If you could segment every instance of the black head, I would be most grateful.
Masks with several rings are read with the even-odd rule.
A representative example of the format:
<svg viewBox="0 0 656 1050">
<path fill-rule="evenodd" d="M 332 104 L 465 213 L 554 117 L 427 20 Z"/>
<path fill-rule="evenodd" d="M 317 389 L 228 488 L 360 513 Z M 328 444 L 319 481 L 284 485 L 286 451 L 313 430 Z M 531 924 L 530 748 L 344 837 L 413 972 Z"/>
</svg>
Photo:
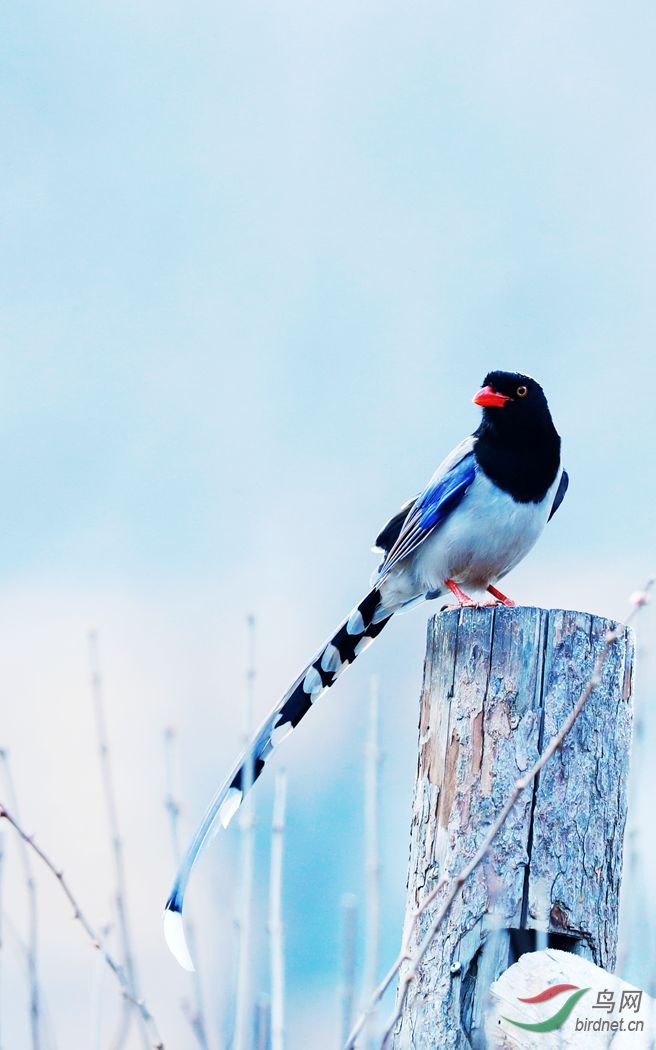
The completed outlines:
<svg viewBox="0 0 656 1050">
<path fill-rule="evenodd" d="M 547 401 L 541 386 L 532 378 L 523 374 L 499 371 L 492 371 L 486 375 L 481 389 L 473 398 L 474 403 L 482 407 L 484 420 L 495 428 L 514 431 L 540 429 L 552 423 Z"/>
<path fill-rule="evenodd" d="M 522 502 L 539 501 L 556 478 L 560 459 L 560 439 L 553 424 L 547 401 L 541 386 L 531 377 L 518 373 L 491 371 L 484 379 L 482 388 L 473 398 L 474 403 L 483 408 L 483 418 L 477 431 L 476 458 L 486 474 L 497 484 Z"/>
</svg>

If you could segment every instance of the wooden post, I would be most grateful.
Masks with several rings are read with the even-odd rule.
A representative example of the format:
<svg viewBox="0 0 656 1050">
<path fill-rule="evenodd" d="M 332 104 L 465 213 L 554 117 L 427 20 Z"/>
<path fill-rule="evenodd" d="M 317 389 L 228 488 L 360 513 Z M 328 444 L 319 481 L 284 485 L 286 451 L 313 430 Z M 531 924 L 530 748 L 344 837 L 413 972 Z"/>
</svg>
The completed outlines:
<svg viewBox="0 0 656 1050">
<path fill-rule="evenodd" d="M 563 746 L 521 796 L 484 861 L 465 884 L 412 981 L 394 1042 L 395 1050 L 463 1050 L 485 1046 L 484 1015 L 490 986 L 523 952 L 550 945 L 573 952 L 610 971 L 615 963 L 628 764 L 632 718 L 633 634 L 622 627 L 610 650 L 597 685 Z M 569 714 L 590 676 L 612 622 L 586 613 L 526 608 L 465 609 L 436 615 L 429 623 L 419 731 L 419 757 L 412 822 L 407 919 L 444 873 L 456 874 L 472 856 L 521 775 L 527 771 Z M 420 919 L 416 938 L 426 931 L 442 901 L 440 894 Z"/>
</svg>

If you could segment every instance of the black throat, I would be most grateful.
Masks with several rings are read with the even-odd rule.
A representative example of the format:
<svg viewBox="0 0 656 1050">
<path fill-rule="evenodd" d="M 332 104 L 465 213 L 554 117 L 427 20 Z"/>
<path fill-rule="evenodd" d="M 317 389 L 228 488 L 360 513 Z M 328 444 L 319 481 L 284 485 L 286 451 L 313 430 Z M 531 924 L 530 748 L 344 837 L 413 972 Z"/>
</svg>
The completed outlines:
<svg viewBox="0 0 656 1050">
<path fill-rule="evenodd" d="M 487 477 L 500 488 L 510 494 L 519 503 L 541 502 L 556 478 L 560 463 L 560 438 L 549 416 L 530 425 L 524 425 L 520 428 L 508 425 L 502 417 L 503 409 L 494 408 L 485 413 L 483 420 L 475 433 L 477 440 L 474 451 L 479 465 Z M 493 411 L 497 417 L 490 418 Z"/>
</svg>

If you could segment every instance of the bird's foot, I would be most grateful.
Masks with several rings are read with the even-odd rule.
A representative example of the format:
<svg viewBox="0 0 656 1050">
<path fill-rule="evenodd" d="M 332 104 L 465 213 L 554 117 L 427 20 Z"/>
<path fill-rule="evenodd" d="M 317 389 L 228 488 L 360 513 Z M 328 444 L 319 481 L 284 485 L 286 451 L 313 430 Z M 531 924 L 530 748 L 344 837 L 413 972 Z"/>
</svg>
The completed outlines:
<svg viewBox="0 0 656 1050">
<path fill-rule="evenodd" d="M 452 593 L 453 593 L 457 600 L 457 604 L 450 605 L 445 607 L 447 609 L 470 608 L 477 608 L 479 604 L 465 594 L 459 586 L 452 579 L 446 579 L 445 584 Z"/>
<path fill-rule="evenodd" d="M 501 606 L 508 607 L 515 607 L 515 602 L 490 584 L 487 588 L 488 592 L 492 594 L 494 601 L 480 602 L 475 601 L 470 597 L 456 584 L 454 580 L 448 579 L 444 583 L 457 599 L 457 603 L 446 605 L 442 607 L 441 611 L 450 611 L 465 608 L 476 608 L 497 607 Z"/>
<path fill-rule="evenodd" d="M 497 602 L 487 603 L 491 605 L 499 605 L 507 607 L 515 607 L 516 605 L 515 601 L 505 595 L 493 586 L 489 585 L 486 590 L 493 595 L 497 600 Z"/>
</svg>

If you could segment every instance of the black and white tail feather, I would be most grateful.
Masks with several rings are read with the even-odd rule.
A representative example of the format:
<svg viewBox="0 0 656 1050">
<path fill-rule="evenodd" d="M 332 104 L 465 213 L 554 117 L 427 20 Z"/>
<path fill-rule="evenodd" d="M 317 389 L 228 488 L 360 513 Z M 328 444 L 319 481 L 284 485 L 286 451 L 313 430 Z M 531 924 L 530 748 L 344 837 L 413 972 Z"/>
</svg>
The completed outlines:
<svg viewBox="0 0 656 1050">
<path fill-rule="evenodd" d="M 201 853 L 221 827 L 226 828 L 238 810 L 248 789 L 259 777 L 270 755 L 293 730 L 317 701 L 336 681 L 341 674 L 380 633 L 393 614 L 383 606 L 379 590 L 375 586 L 356 607 L 303 671 L 266 719 L 228 777 L 213 798 L 180 865 L 172 891 L 165 907 L 164 930 L 168 946 L 181 965 L 188 970 L 194 969 L 184 934 L 182 915 L 185 891 L 193 868 Z"/>
<path fill-rule="evenodd" d="M 531 378 L 517 373 L 489 372 L 474 402 L 484 407 L 484 417 L 477 431 L 458 445 L 441 463 L 426 487 L 415 500 L 409 501 L 383 528 L 374 547 L 384 555 L 370 591 L 308 665 L 268 717 L 212 801 L 182 861 L 165 912 L 165 935 L 172 952 L 186 969 L 194 969 L 184 937 L 182 913 L 186 888 L 196 860 L 217 829 L 228 825 L 250 787 L 260 775 L 270 755 L 337 678 L 378 635 L 394 613 L 442 595 L 453 583 L 482 590 L 505 576 L 527 554 L 564 498 L 568 478 L 560 463 L 560 438 L 553 424 L 542 388 Z"/>
</svg>

